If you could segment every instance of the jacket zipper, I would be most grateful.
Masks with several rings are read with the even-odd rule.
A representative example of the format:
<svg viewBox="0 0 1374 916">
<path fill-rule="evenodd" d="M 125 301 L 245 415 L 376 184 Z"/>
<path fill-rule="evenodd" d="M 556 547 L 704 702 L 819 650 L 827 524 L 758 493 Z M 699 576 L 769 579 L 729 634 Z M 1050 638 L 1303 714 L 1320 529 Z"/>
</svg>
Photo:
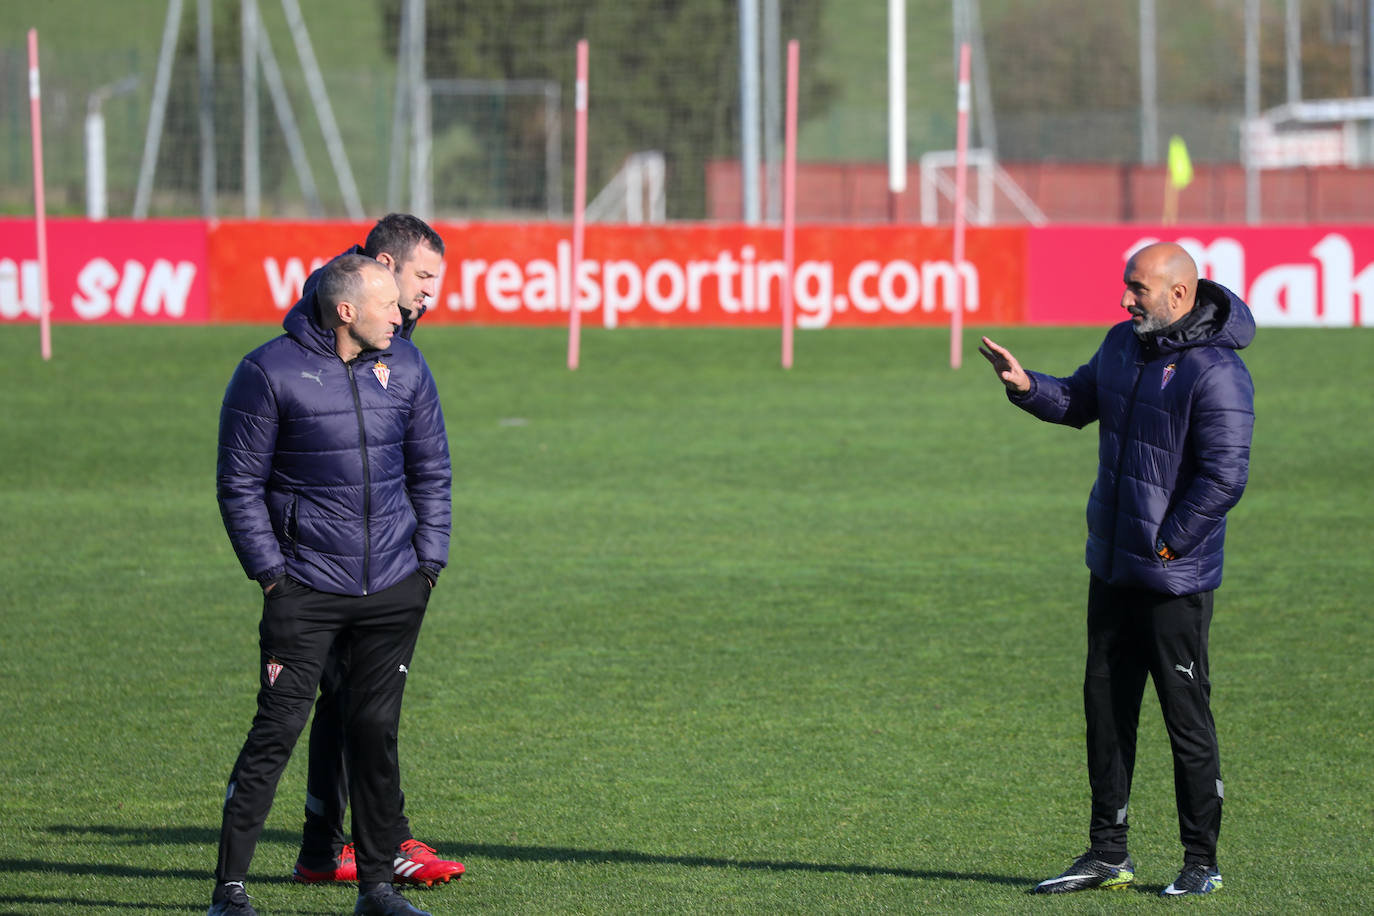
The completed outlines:
<svg viewBox="0 0 1374 916">
<path fill-rule="evenodd" d="M 348 363 L 348 373 L 358 422 L 364 483 L 363 498 L 363 527 L 364 543 L 363 566 L 363 596 L 367 595 L 369 590 L 370 564 L 370 472 L 363 410 L 354 372 L 355 363 Z"/>
</svg>

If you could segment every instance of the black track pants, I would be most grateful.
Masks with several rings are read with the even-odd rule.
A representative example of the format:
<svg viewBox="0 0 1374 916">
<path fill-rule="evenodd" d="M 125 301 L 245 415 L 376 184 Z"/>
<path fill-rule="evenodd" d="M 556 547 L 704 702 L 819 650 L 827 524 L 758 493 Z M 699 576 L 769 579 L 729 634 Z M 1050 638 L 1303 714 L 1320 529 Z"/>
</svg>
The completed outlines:
<svg viewBox="0 0 1374 916">
<path fill-rule="evenodd" d="M 330 653 L 324 668 L 309 734 L 307 792 L 300 858 L 310 866 L 323 868 L 339 856 L 345 841 L 344 817 L 348 798 L 348 772 L 346 763 L 344 718 L 348 704 L 347 677 L 349 651 L 346 639 L 341 639 Z M 404 797 L 402 793 L 398 821 L 393 832 L 393 848 L 412 837 L 410 825 L 404 814 Z"/>
<path fill-rule="evenodd" d="M 1096 851 L 1124 855 L 1127 849 L 1127 814 L 1136 752 L 1139 715 L 1147 674 L 1153 679 L 1171 746 L 1180 837 L 1187 863 L 1215 864 L 1223 795 L 1216 730 L 1210 709 L 1208 637 L 1213 605 L 1212 591 L 1177 597 L 1140 589 L 1113 587 L 1092 576 L 1088 602 L 1088 651 L 1084 686 L 1088 766 L 1092 795 L 1090 846 Z"/>
<path fill-rule="evenodd" d="M 364 597 L 348 597 L 318 592 L 288 579 L 266 596 L 260 629 L 261 679 L 253 724 L 231 774 L 225 800 L 216 877 L 218 882 L 244 880 L 279 780 L 310 711 L 329 650 L 341 636 L 349 645 L 348 700 L 344 726 L 359 877 L 362 881 L 390 883 L 392 875 L 393 835 L 399 813 L 399 774 L 395 766 L 397 729 L 406 676 L 429 595 L 429 584 L 418 571 L 387 590 Z"/>
</svg>

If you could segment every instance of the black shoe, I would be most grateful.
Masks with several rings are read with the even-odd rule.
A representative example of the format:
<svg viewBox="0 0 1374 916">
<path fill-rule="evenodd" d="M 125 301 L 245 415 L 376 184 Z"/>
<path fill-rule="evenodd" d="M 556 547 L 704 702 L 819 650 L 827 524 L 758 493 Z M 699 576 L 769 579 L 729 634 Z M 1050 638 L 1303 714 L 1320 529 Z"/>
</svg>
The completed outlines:
<svg viewBox="0 0 1374 916">
<path fill-rule="evenodd" d="M 1199 895 L 1211 893 L 1221 889 L 1223 885 L 1222 878 L 1217 867 L 1198 864 L 1192 864 L 1184 867 L 1177 878 L 1160 893 L 1164 896 Z"/>
<path fill-rule="evenodd" d="M 402 894 L 389 884 L 382 884 L 374 887 L 364 894 L 359 895 L 354 912 L 356 916 L 432 916 L 432 914 L 414 907 Z"/>
<path fill-rule="evenodd" d="M 221 885 L 216 889 L 211 905 L 206 916 L 257 916 L 256 911 L 249 902 L 249 898 L 241 882 L 232 882 Z"/>
<path fill-rule="evenodd" d="M 1134 862 L 1128 854 L 1122 862 L 1115 864 L 1105 861 L 1090 850 L 1077 859 L 1070 868 L 1058 876 L 1041 882 L 1033 889 L 1033 893 L 1063 893 L 1096 888 L 1113 889 L 1127 887 L 1134 879 Z"/>
</svg>

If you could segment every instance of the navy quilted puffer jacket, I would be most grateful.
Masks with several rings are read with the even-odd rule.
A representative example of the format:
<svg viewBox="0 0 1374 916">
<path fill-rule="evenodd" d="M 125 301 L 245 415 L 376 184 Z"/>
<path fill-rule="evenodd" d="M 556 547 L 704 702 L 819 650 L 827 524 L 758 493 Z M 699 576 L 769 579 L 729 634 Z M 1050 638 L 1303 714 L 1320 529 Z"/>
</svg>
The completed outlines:
<svg viewBox="0 0 1374 916">
<path fill-rule="evenodd" d="M 319 591 L 358 596 L 387 589 L 422 567 L 436 573 L 446 564 L 449 546 L 451 469 L 446 433 L 435 382 L 421 353 L 409 340 L 394 337 L 387 351 L 367 351 L 346 365 L 334 351 L 334 335 L 315 318 L 314 294 L 306 294 L 284 318 L 285 333 L 252 351 L 240 362 L 227 387 L 220 416 L 217 495 L 229 539 L 248 577 L 264 582 L 284 573 Z"/>
<path fill-rule="evenodd" d="M 1250 344 L 1256 334 L 1253 316 L 1243 301 L 1221 285 L 1201 278 L 1194 310 L 1143 342 L 1136 335 L 1129 320 L 1112 327 L 1092 359 L 1067 379 L 1031 372 L 1031 391 L 1010 400 L 1041 419 L 1080 428 L 1096 420 L 1099 425 L 1099 468 L 1087 507 L 1086 562 L 1092 573 L 1109 584 L 1144 588 L 1174 596 L 1215 589 L 1221 584 L 1226 514 L 1239 500 L 1246 485 L 1254 417 L 1252 380 L 1237 351 Z M 1157 537 L 1169 545 L 1178 558 L 1165 562 L 1153 551 Z"/>
</svg>

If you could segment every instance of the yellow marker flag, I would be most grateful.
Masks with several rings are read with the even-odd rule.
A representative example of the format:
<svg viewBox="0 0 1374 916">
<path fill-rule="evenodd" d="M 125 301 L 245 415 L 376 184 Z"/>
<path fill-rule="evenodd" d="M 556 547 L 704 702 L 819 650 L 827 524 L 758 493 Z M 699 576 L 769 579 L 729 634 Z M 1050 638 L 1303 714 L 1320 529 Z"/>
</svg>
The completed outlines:
<svg viewBox="0 0 1374 916">
<path fill-rule="evenodd" d="M 1168 171 L 1171 184 L 1178 189 L 1184 189 L 1193 180 L 1193 169 L 1184 140 L 1179 135 L 1173 135 L 1170 140 L 1168 150 Z"/>
</svg>

